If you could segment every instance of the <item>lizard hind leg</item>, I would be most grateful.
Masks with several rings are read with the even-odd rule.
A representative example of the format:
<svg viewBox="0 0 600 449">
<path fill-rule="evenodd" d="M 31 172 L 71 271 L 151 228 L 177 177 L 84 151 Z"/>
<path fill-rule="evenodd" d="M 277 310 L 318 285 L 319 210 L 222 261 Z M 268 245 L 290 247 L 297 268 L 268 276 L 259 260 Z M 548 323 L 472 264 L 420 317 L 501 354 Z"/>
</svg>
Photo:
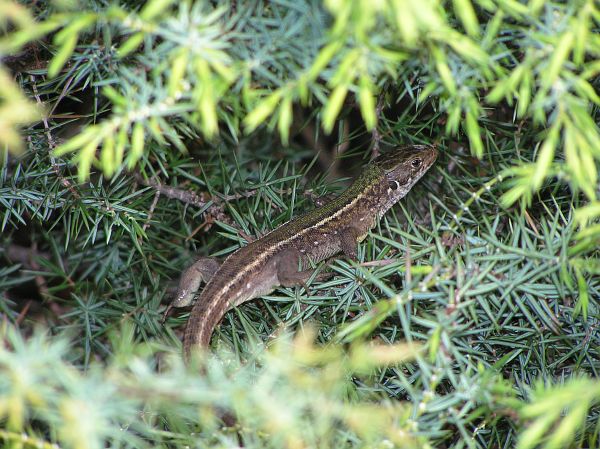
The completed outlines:
<svg viewBox="0 0 600 449">
<path fill-rule="evenodd" d="M 189 267 L 183 271 L 180 277 L 176 293 L 172 301 L 165 311 L 162 321 L 164 322 L 172 308 L 177 308 L 189 306 L 193 301 L 195 294 L 202 282 L 207 283 L 220 267 L 220 263 L 215 258 L 207 257 L 202 257 Z"/>
</svg>

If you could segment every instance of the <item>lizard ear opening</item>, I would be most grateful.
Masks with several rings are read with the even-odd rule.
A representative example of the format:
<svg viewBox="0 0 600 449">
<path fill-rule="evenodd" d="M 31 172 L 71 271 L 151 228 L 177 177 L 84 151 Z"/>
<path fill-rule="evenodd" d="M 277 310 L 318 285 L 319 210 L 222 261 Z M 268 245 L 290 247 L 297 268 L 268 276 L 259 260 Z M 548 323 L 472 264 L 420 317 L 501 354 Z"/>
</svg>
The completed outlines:
<svg viewBox="0 0 600 449">
<path fill-rule="evenodd" d="M 393 191 L 400 189 L 400 183 L 396 180 L 390 180 L 388 183 L 388 187 Z"/>
<path fill-rule="evenodd" d="M 388 190 L 392 192 L 397 192 L 401 190 L 405 186 L 410 183 L 411 176 L 409 172 L 408 174 L 404 173 L 400 174 L 396 173 L 397 174 L 391 174 L 387 176 Z"/>
</svg>

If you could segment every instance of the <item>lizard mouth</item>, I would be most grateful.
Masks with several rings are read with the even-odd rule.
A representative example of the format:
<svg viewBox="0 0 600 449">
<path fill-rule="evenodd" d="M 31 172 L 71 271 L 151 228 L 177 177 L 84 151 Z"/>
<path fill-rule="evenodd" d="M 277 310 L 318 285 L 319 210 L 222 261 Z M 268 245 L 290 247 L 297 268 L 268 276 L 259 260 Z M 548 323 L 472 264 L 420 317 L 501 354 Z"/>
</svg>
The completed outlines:
<svg viewBox="0 0 600 449">
<path fill-rule="evenodd" d="M 423 157 L 426 166 L 429 166 L 433 164 L 437 158 L 439 153 L 436 144 L 434 144 L 426 146 L 426 151 Z"/>
</svg>

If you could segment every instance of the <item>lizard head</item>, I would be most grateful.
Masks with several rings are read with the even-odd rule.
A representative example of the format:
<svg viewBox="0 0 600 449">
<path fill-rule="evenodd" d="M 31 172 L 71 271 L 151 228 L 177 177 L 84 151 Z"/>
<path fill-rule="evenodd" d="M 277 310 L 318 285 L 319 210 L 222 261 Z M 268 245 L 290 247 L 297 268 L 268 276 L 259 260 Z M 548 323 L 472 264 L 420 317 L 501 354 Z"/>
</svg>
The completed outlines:
<svg viewBox="0 0 600 449">
<path fill-rule="evenodd" d="M 381 184 L 385 187 L 383 202 L 389 207 L 407 194 L 415 183 L 417 182 L 436 160 L 438 153 L 434 145 L 410 145 L 408 146 L 398 147 L 379 156 L 371 162 L 379 174 L 381 180 Z"/>
</svg>

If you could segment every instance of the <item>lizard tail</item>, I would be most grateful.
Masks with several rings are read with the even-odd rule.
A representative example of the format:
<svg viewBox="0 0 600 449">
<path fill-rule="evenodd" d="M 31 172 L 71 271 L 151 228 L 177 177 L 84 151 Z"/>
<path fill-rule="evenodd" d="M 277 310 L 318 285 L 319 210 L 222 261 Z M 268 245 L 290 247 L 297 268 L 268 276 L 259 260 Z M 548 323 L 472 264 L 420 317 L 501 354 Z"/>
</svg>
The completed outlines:
<svg viewBox="0 0 600 449">
<path fill-rule="evenodd" d="M 216 326 L 221 320 L 229 308 L 229 301 L 207 301 L 202 294 L 192 309 L 191 313 L 186 325 L 183 342 L 183 353 L 186 363 L 189 363 L 192 355 L 195 351 L 206 351 L 209 347 L 212 334 Z"/>
</svg>

